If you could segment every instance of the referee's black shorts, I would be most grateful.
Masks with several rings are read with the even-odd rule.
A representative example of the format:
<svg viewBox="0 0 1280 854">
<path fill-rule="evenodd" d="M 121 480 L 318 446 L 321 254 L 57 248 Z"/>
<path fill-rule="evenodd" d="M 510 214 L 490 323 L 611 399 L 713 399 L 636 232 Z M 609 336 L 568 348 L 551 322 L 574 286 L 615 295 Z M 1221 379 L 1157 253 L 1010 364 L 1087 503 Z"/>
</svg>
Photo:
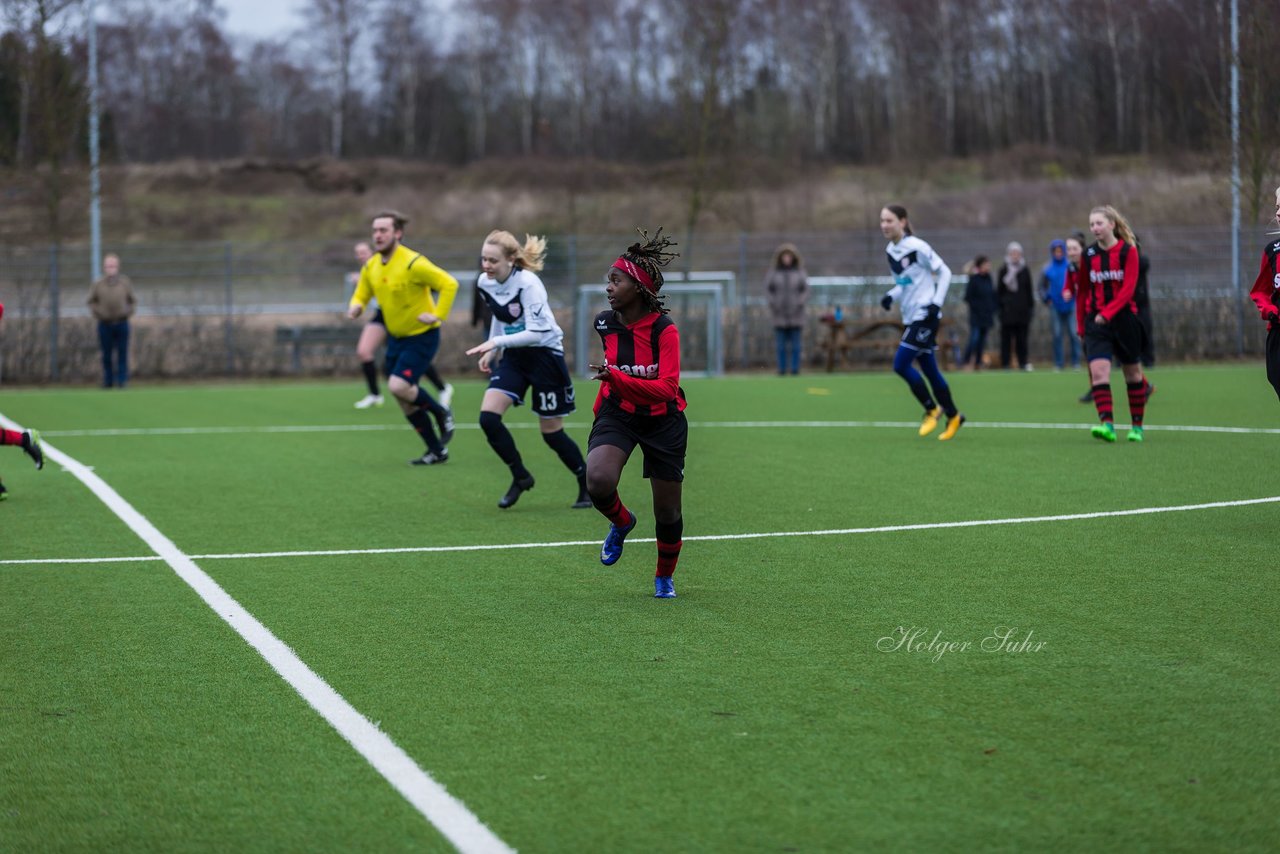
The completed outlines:
<svg viewBox="0 0 1280 854">
<path fill-rule="evenodd" d="M 683 412 L 658 416 L 627 413 L 610 401 L 605 400 L 595 418 L 588 442 L 588 451 L 602 445 L 608 445 L 620 448 L 629 455 L 638 444 L 643 452 L 643 477 L 678 482 L 683 482 L 687 444 L 688 424 Z"/>
<path fill-rule="evenodd" d="M 1122 365 L 1139 364 L 1146 342 L 1146 332 L 1140 321 L 1134 313 L 1126 309 L 1121 311 L 1109 323 L 1098 325 L 1092 317 L 1087 320 L 1084 341 L 1088 361 L 1101 360 L 1111 361 L 1113 357 Z"/>
</svg>

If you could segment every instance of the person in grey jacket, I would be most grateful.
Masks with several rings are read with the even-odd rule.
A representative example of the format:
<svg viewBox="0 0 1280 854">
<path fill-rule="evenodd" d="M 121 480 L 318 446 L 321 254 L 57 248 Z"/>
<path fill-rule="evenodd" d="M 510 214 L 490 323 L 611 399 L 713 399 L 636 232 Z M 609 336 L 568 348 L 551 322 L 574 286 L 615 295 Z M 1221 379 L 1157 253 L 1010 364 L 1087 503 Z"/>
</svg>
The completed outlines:
<svg viewBox="0 0 1280 854">
<path fill-rule="evenodd" d="M 128 380 L 128 352 L 130 332 L 129 320 L 136 308 L 136 300 L 128 277 L 120 273 L 120 259 L 114 254 L 108 254 L 102 260 L 103 276 L 91 284 L 88 302 L 91 311 L 98 322 L 99 341 L 102 354 L 103 388 L 124 388 Z"/>
<path fill-rule="evenodd" d="M 775 333 L 777 354 L 778 374 L 798 374 L 800 361 L 802 331 L 805 324 L 809 288 L 802 260 L 794 245 L 785 242 L 776 250 L 772 267 L 766 277 L 764 285 Z"/>
</svg>

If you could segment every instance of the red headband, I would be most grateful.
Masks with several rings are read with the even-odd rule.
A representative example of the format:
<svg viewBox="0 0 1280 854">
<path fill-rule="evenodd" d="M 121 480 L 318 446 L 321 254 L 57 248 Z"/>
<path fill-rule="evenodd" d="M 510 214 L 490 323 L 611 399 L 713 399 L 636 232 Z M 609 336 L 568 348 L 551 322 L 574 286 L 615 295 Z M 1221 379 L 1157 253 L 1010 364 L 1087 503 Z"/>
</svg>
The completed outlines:
<svg viewBox="0 0 1280 854">
<path fill-rule="evenodd" d="M 657 290 L 652 279 L 646 272 L 631 261 L 623 257 L 619 257 L 613 266 L 619 269 L 640 283 L 651 292 L 656 293 Z"/>
</svg>

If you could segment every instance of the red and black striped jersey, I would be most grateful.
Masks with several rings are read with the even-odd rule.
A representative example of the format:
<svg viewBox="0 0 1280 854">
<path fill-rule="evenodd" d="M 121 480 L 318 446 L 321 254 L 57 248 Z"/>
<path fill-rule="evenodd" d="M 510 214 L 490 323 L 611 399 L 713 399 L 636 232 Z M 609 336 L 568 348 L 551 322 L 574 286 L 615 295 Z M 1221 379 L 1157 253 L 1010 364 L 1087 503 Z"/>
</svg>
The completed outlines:
<svg viewBox="0 0 1280 854">
<path fill-rule="evenodd" d="M 666 315 L 654 312 L 629 325 L 624 324 L 614 310 L 606 310 L 595 316 L 594 327 L 601 338 L 608 374 L 601 384 L 593 410 L 598 414 L 605 400 L 609 400 L 626 412 L 657 416 L 672 414 L 686 409 L 686 399 L 680 383 L 680 351 L 678 331 L 674 322 Z"/>
<path fill-rule="evenodd" d="M 1137 308 L 1134 298 L 1139 276 L 1139 254 L 1136 248 L 1123 241 L 1119 241 L 1109 249 L 1103 249 L 1098 242 L 1088 247 L 1081 260 L 1079 285 L 1083 299 L 1084 318 L 1088 319 L 1100 314 L 1109 321 L 1122 311 L 1126 310 L 1136 314 Z"/>
<path fill-rule="evenodd" d="M 1280 239 L 1267 245 L 1263 250 L 1260 271 L 1250 291 L 1250 297 L 1258 308 L 1262 318 L 1267 319 L 1274 313 L 1280 310 Z"/>
</svg>

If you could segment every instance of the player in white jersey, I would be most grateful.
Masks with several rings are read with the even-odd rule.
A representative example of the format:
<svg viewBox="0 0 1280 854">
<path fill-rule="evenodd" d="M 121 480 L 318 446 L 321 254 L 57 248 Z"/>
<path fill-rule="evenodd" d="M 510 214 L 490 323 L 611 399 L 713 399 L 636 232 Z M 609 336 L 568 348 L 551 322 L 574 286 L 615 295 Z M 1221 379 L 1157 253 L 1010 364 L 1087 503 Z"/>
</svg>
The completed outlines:
<svg viewBox="0 0 1280 854">
<path fill-rule="evenodd" d="M 545 287 L 536 272 L 542 269 L 546 248 L 545 239 L 527 235 L 523 246 L 507 231 L 495 230 L 486 237 L 481 254 L 482 272 L 477 281 L 477 289 L 493 314 L 489 339 L 466 353 L 480 356 L 479 369 L 491 376 L 481 406 L 480 425 L 493 449 L 512 471 L 513 483 L 497 505 L 503 509 L 513 506 L 524 491 L 534 488 L 534 477 L 525 467 L 512 435 L 502 422 L 502 415 L 513 405 L 521 405 L 530 386 L 533 391 L 532 409 L 540 418 L 542 438 L 578 480 L 578 496 L 572 507 L 580 509 L 592 507 L 585 480 L 585 461 L 578 446 L 564 431 L 563 418 L 575 410 L 574 390 L 563 352 L 563 333 L 550 308 Z"/>
<path fill-rule="evenodd" d="M 951 440 L 966 420 L 955 405 L 948 384 L 942 375 L 936 360 L 936 341 L 941 318 L 941 310 L 951 279 L 951 270 L 926 242 L 913 235 L 906 209 L 899 205 L 889 205 L 880 212 L 880 227 L 889 244 L 886 248 L 888 262 L 896 283 L 880 302 L 887 312 L 895 301 L 899 302 L 905 329 L 894 359 L 894 371 L 903 377 L 925 410 L 918 434 L 925 437 L 937 427 L 940 415 L 946 414 L 947 425 L 939 440 Z M 923 376 L 913 365 L 919 363 Z"/>
</svg>

